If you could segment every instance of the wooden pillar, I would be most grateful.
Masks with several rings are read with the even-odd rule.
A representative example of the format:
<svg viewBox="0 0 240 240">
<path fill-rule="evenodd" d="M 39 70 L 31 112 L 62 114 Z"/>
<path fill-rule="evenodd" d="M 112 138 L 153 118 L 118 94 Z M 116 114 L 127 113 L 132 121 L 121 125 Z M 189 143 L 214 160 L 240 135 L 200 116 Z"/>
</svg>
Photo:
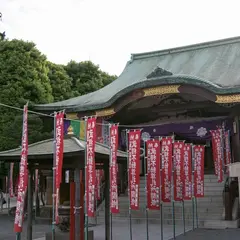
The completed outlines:
<svg viewBox="0 0 240 240">
<path fill-rule="evenodd" d="M 76 183 L 72 182 L 70 184 L 70 240 L 75 240 L 75 218 L 74 214 L 75 210 L 74 211 L 75 203 L 75 184 Z"/>
<path fill-rule="evenodd" d="M 80 239 L 80 207 L 80 169 L 78 168 L 76 168 L 74 174 L 75 190 L 75 240 Z"/>
<path fill-rule="evenodd" d="M 239 152 L 240 147 L 239 132 L 239 118 L 238 116 L 234 118 L 234 122 L 236 129 L 235 127 L 235 132 L 233 133 L 232 140 L 232 148 L 234 160 L 235 162 L 239 162 L 240 160 L 240 150 Z"/>
<path fill-rule="evenodd" d="M 27 240 L 32 240 L 32 217 L 33 201 L 33 170 L 30 165 L 28 168 L 28 207 L 27 214 L 28 212 L 27 225 Z"/>
<path fill-rule="evenodd" d="M 109 192 L 110 186 L 109 169 L 109 162 L 105 162 L 104 165 L 105 184 L 105 189 L 104 193 L 105 201 L 105 240 L 110 240 L 110 199 Z"/>
<path fill-rule="evenodd" d="M 46 205 L 52 205 L 52 201 L 53 187 L 53 177 L 51 176 L 47 176 L 46 179 L 46 197 L 47 197 L 46 201 Z"/>
<path fill-rule="evenodd" d="M 84 240 L 84 225 L 85 223 L 84 218 L 85 220 L 84 215 L 84 196 L 85 192 L 83 178 L 83 170 L 81 170 L 80 175 L 80 240 Z"/>
</svg>

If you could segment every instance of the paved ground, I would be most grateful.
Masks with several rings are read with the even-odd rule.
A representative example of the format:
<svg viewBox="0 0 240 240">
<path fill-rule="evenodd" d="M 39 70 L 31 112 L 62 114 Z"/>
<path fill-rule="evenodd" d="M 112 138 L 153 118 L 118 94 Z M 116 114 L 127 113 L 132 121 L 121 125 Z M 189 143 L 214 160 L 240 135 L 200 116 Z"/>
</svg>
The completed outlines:
<svg viewBox="0 0 240 240">
<path fill-rule="evenodd" d="M 10 217 L 5 214 L 0 214 L 0 240 L 15 240 L 15 234 L 13 230 L 14 222 L 14 221 L 13 217 Z M 51 231 L 51 226 L 41 225 L 37 225 L 33 226 L 33 239 L 43 237 L 46 231 Z M 26 240 L 26 224 L 25 222 L 24 226 L 21 240 Z"/>
<path fill-rule="evenodd" d="M 191 232 L 191 227 L 186 227 L 187 234 L 181 235 L 183 232 L 183 226 L 176 226 L 176 240 L 215 240 L 213 239 L 222 240 L 236 240 L 240 239 L 240 229 L 213 230 L 197 229 Z M 6 204 L 3 213 L 0 212 L 0 240 L 15 240 L 15 234 L 13 231 L 13 217 L 9 217 L 7 214 Z M 130 239 L 130 231 L 129 226 L 127 218 L 126 221 L 113 222 L 113 239 L 115 240 Z M 146 240 L 146 224 L 133 224 L 132 231 L 132 240 Z M 51 225 L 33 225 L 33 239 L 37 240 L 45 240 L 44 236 L 46 231 L 47 232 L 51 231 Z M 159 225 L 149 225 L 149 240 L 157 240 L 161 239 L 161 230 Z M 105 240 L 105 234 L 104 225 L 99 225 L 92 228 L 94 231 L 95 240 Z M 164 226 L 164 240 L 173 239 L 173 230 L 172 226 Z M 26 240 L 26 222 L 24 226 L 21 240 Z M 15 201 L 16 200 L 12 199 L 11 206 L 15 206 Z"/>
<path fill-rule="evenodd" d="M 183 235 L 177 237 L 176 240 L 216 240 L 239 240 L 240 238 L 240 229 L 219 229 L 215 230 L 209 229 L 197 229 L 194 231 L 187 232 L 185 236 Z"/>
</svg>

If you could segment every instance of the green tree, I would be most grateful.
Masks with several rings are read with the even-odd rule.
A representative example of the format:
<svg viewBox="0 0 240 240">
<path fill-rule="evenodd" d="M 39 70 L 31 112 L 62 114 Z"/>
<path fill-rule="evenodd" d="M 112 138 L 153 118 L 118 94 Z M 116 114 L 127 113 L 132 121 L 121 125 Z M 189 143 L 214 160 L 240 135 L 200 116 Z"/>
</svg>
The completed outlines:
<svg viewBox="0 0 240 240">
<path fill-rule="evenodd" d="M 52 90 L 48 75 L 48 70 L 46 58 L 35 46 L 34 43 L 15 39 L 10 41 L 6 40 L 4 41 L 0 41 L 0 84 L 1 88 L 0 95 L 0 103 L 22 108 L 25 103 L 29 101 L 29 108 L 34 103 L 48 103 L 53 101 Z M 22 112 L 1 106 L 0 109 L 0 150 L 4 150 L 19 146 L 21 135 L 21 128 L 22 124 L 20 124 L 20 129 L 15 126 L 18 120 L 22 118 Z M 42 122 L 39 117 L 34 117 L 32 124 L 35 125 L 29 133 L 29 142 L 41 140 L 43 136 L 35 132 L 40 131 Z M 34 128 L 37 131 L 33 131 Z"/>
<path fill-rule="evenodd" d="M 112 76 L 107 74 L 107 73 L 101 71 L 98 65 L 96 65 L 90 61 L 86 61 L 78 63 L 74 61 L 70 61 L 65 68 L 67 73 L 72 79 L 72 88 L 74 89 L 73 94 L 74 96 L 78 96 L 86 94 L 97 90 L 105 86 L 111 82 L 116 79 L 116 76 Z"/>
<path fill-rule="evenodd" d="M 48 70 L 49 68 L 48 76 L 51 84 L 52 90 L 53 98 L 55 102 L 65 100 L 70 98 L 73 96 L 74 96 L 72 92 L 72 80 L 68 75 L 64 68 L 64 66 L 55 64 L 50 62 L 48 62 Z"/>
</svg>

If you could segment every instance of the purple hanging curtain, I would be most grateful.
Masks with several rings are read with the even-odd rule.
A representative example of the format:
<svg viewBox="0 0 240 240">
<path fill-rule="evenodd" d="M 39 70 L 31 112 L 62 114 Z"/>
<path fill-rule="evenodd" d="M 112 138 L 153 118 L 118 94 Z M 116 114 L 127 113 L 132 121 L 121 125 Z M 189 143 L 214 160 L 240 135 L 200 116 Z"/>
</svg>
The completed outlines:
<svg viewBox="0 0 240 240">
<path fill-rule="evenodd" d="M 174 123 L 155 126 L 147 127 L 141 127 L 142 129 L 142 139 L 143 137 L 148 138 L 150 138 L 158 136 L 167 136 L 172 134 L 173 133 L 177 134 L 178 136 L 183 138 L 184 141 L 184 139 L 193 140 L 199 140 L 204 141 L 209 140 L 211 139 L 210 130 L 214 130 L 221 126 L 224 121 L 225 125 L 225 130 L 229 130 L 231 135 L 233 131 L 233 119 L 229 118 L 225 118 L 227 119 L 207 120 L 203 120 L 198 122 L 184 123 Z M 126 142 L 126 138 L 125 131 L 122 131 L 120 135 L 121 136 L 120 141 L 122 147 L 124 147 Z"/>
</svg>

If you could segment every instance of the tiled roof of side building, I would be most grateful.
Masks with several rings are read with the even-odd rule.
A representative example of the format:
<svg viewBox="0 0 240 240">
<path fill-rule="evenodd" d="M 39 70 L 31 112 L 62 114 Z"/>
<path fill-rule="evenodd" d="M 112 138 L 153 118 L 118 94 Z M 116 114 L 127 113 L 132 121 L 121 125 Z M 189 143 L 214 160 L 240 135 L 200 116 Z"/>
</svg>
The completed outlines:
<svg viewBox="0 0 240 240">
<path fill-rule="evenodd" d="M 95 110 L 111 106 L 118 98 L 133 90 L 152 86 L 168 84 L 191 84 L 205 87 L 218 94 L 233 93 L 240 93 L 240 65 L 240 37 L 226 39 L 209 42 L 164 50 L 145 53 L 133 54 L 130 60 L 121 74 L 115 81 L 101 89 L 91 93 L 64 101 L 34 106 L 36 110 L 50 111 L 64 109 L 67 111 L 76 111 Z M 157 67 L 170 73 L 168 75 L 154 78 L 148 77 Z"/>
<path fill-rule="evenodd" d="M 32 144 L 29 145 L 28 153 L 28 157 L 53 155 L 53 139 L 50 139 L 42 141 Z M 76 137 L 72 136 L 64 139 L 64 154 L 81 152 L 85 150 L 85 141 L 77 139 Z M 19 148 L 9 150 L 0 152 L 0 159 L 4 160 L 8 158 L 9 157 L 13 158 L 15 157 L 19 159 L 20 161 L 21 150 L 20 146 Z M 109 155 L 110 152 L 109 147 L 103 144 L 97 143 L 95 148 L 95 152 L 98 154 Z M 127 156 L 125 152 L 119 150 L 117 154 L 118 157 L 122 158 L 126 158 L 126 156 Z"/>
</svg>

